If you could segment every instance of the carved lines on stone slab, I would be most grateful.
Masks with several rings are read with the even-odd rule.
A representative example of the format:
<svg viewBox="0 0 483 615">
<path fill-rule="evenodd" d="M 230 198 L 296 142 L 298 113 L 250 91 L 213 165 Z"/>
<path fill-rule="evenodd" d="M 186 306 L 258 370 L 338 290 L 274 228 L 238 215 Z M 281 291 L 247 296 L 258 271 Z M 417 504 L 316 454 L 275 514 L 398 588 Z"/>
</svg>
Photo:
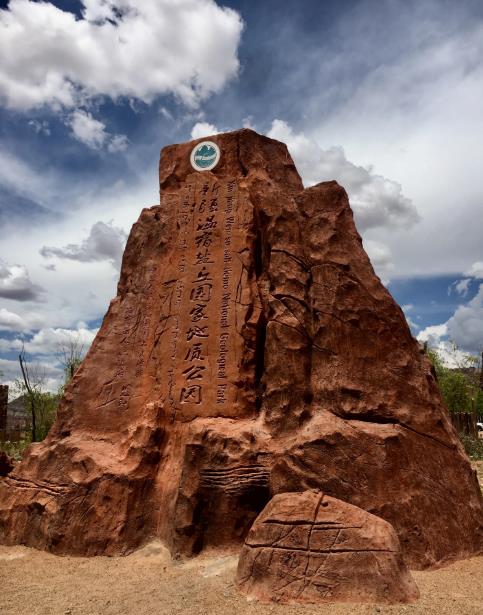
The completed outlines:
<svg viewBox="0 0 483 615">
<path fill-rule="evenodd" d="M 227 468 L 206 468 L 201 471 L 201 487 L 209 489 L 221 490 L 230 495 L 239 495 L 253 488 L 264 488 L 268 487 L 269 475 L 269 469 L 260 465 L 241 465 Z"/>
</svg>

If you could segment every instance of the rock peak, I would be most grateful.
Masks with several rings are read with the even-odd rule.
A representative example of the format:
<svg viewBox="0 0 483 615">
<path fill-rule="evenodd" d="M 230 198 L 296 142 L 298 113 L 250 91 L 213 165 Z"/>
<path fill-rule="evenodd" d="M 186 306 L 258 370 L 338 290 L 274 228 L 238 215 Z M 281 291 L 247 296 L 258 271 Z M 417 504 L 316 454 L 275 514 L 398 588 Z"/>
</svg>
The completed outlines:
<svg viewBox="0 0 483 615">
<path fill-rule="evenodd" d="M 272 182 L 282 182 L 285 190 L 298 191 L 303 190 L 303 184 L 285 144 L 267 137 L 247 128 L 243 128 L 232 132 L 222 133 L 198 139 L 185 143 L 167 146 L 161 150 L 159 172 L 161 190 L 182 182 L 193 172 L 190 162 L 190 153 L 197 144 L 207 140 L 216 143 L 220 149 L 220 161 L 212 171 L 206 171 L 203 173 L 212 173 L 215 178 L 222 179 L 231 178 L 240 181 L 244 180 L 249 174 L 258 176 Z"/>
</svg>

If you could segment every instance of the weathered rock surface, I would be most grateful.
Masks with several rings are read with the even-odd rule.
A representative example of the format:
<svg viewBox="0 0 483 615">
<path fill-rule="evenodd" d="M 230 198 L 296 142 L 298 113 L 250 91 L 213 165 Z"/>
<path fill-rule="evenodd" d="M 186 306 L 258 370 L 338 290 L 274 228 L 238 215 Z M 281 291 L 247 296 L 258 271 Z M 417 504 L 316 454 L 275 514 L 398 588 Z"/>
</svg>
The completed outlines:
<svg viewBox="0 0 483 615">
<path fill-rule="evenodd" d="M 60 553 L 91 554 L 127 553 L 153 537 L 166 541 L 172 550 L 189 556 L 208 545 L 223 548 L 240 545 L 254 519 L 274 494 L 316 488 L 383 518 L 395 526 L 407 564 L 420 568 L 483 551 L 482 499 L 476 479 L 443 406 L 429 362 L 410 333 L 403 314 L 374 273 L 355 226 L 345 191 L 335 182 L 326 182 L 305 190 L 285 146 L 248 130 L 214 136 L 222 157 L 212 172 L 194 172 L 188 159 L 195 142 L 163 148 L 160 164 L 161 204 L 142 211 L 129 236 L 117 292 L 88 355 L 66 391 L 55 426 L 43 443 L 32 446 L 24 459 L 0 485 L 0 540 L 7 544 L 22 543 Z"/>
<path fill-rule="evenodd" d="M 12 458 L 5 452 L 0 450 L 0 477 L 7 476 L 12 470 L 14 466 L 14 462 Z"/>
<path fill-rule="evenodd" d="M 419 596 L 417 587 L 404 563 L 397 534 L 389 523 L 357 507 L 314 491 L 276 495 L 256 519 L 247 537 L 239 559 L 236 583 L 242 592 L 261 601 L 292 602 L 351 602 L 406 603 L 415 601 Z"/>
</svg>

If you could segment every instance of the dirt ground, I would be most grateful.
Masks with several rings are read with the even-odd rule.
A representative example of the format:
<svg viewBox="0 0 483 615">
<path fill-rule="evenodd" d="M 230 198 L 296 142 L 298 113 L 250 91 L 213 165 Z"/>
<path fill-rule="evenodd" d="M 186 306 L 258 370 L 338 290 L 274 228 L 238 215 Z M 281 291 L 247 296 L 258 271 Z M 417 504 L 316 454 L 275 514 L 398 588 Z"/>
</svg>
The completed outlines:
<svg viewBox="0 0 483 615">
<path fill-rule="evenodd" d="M 185 615 L 311 615 L 316 613 L 331 615 L 365 615 L 374 613 L 420 615 L 481 615 L 483 611 L 483 556 L 458 562 L 438 570 L 413 573 L 421 593 L 421 599 L 415 604 L 398 606 L 339 604 L 312 606 L 287 606 L 250 602 L 238 593 L 234 585 L 237 557 L 207 554 L 186 562 L 172 562 L 165 548 L 159 543 L 153 543 L 128 557 L 110 558 L 105 557 L 87 558 L 60 557 L 23 547 L 0 547 L 0 615 Z M 483 488 L 483 462 L 475 462 L 474 465 Z"/>
<path fill-rule="evenodd" d="M 483 611 L 483 557 L 472 558 L 435 571 L 413 573 L 421 593 L 421 599 L 413 605 L 391 606 L 336 604 L 313 606 L 288 606 L 250 602 L 237 592 L 233 582 L 237 561 L 236 556 L 219 556 L 208 554 L 186 562 L 172 562 L 162 544 L 153 543 L 128 557 L 109 558 L 105 557 L 87 558 L 61 557 L 23 547 L 0 547 L 0 614 L 5 615 L 219 615 L 306 615 L 325 613 L 329 615 L 363 615 L 377 613 L 419 615 L 481 615 Z"/>
</svg>

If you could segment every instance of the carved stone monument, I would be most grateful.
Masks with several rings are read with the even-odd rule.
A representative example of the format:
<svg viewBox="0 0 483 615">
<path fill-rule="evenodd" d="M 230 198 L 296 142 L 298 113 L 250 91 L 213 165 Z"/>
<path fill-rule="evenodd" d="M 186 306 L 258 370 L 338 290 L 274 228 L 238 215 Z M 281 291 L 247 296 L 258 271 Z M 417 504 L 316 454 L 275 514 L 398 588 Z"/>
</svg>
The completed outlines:
<svg viewBox="0 0 483 615">
<path fill-rule="evenodd" d="M 213 136 L 208 143 L 194 142 L 163 148 L 160 164 L 160 204 L 143 210 L 132 230 L 125 251 L 118 289 L 89 353 L 67 389 L 55 424 L 45 442 L 31 446 L 21 463 L 0 484 L 0 541 L 7 544 L 21 543 L 59 553 L 92 555 L 128 553 L 154 536 L 165 541 L 173 552 L 191 556 L 207 546 L 240 548 L 254 519 L 276 493 L 317 489 L 389 521 L 397 532 L 407 566 L 422 568 L 483 551 L 482 499 L 477 481 L 444 408 L 429 361 L 411 335 L 402 312 L 375 275 L 355 226 L 345 190 L 333 181 L 305 189 L 285 145 L 247 130 Z"/>
<path fill-rule="evenodd" d="M 240 555 L 236 580 L 240 591 L 257 600 L 287 603 L 300 602 L 345 602 L 408 603 L 416 601 L 420 592 L 403 561 L 399 541 L 393 528 L 389 523 L 354 506 L 317 492 L 307 491 L 302 493 L 287 493 L 275 495 L 253 524 Z"/>
</svg>

